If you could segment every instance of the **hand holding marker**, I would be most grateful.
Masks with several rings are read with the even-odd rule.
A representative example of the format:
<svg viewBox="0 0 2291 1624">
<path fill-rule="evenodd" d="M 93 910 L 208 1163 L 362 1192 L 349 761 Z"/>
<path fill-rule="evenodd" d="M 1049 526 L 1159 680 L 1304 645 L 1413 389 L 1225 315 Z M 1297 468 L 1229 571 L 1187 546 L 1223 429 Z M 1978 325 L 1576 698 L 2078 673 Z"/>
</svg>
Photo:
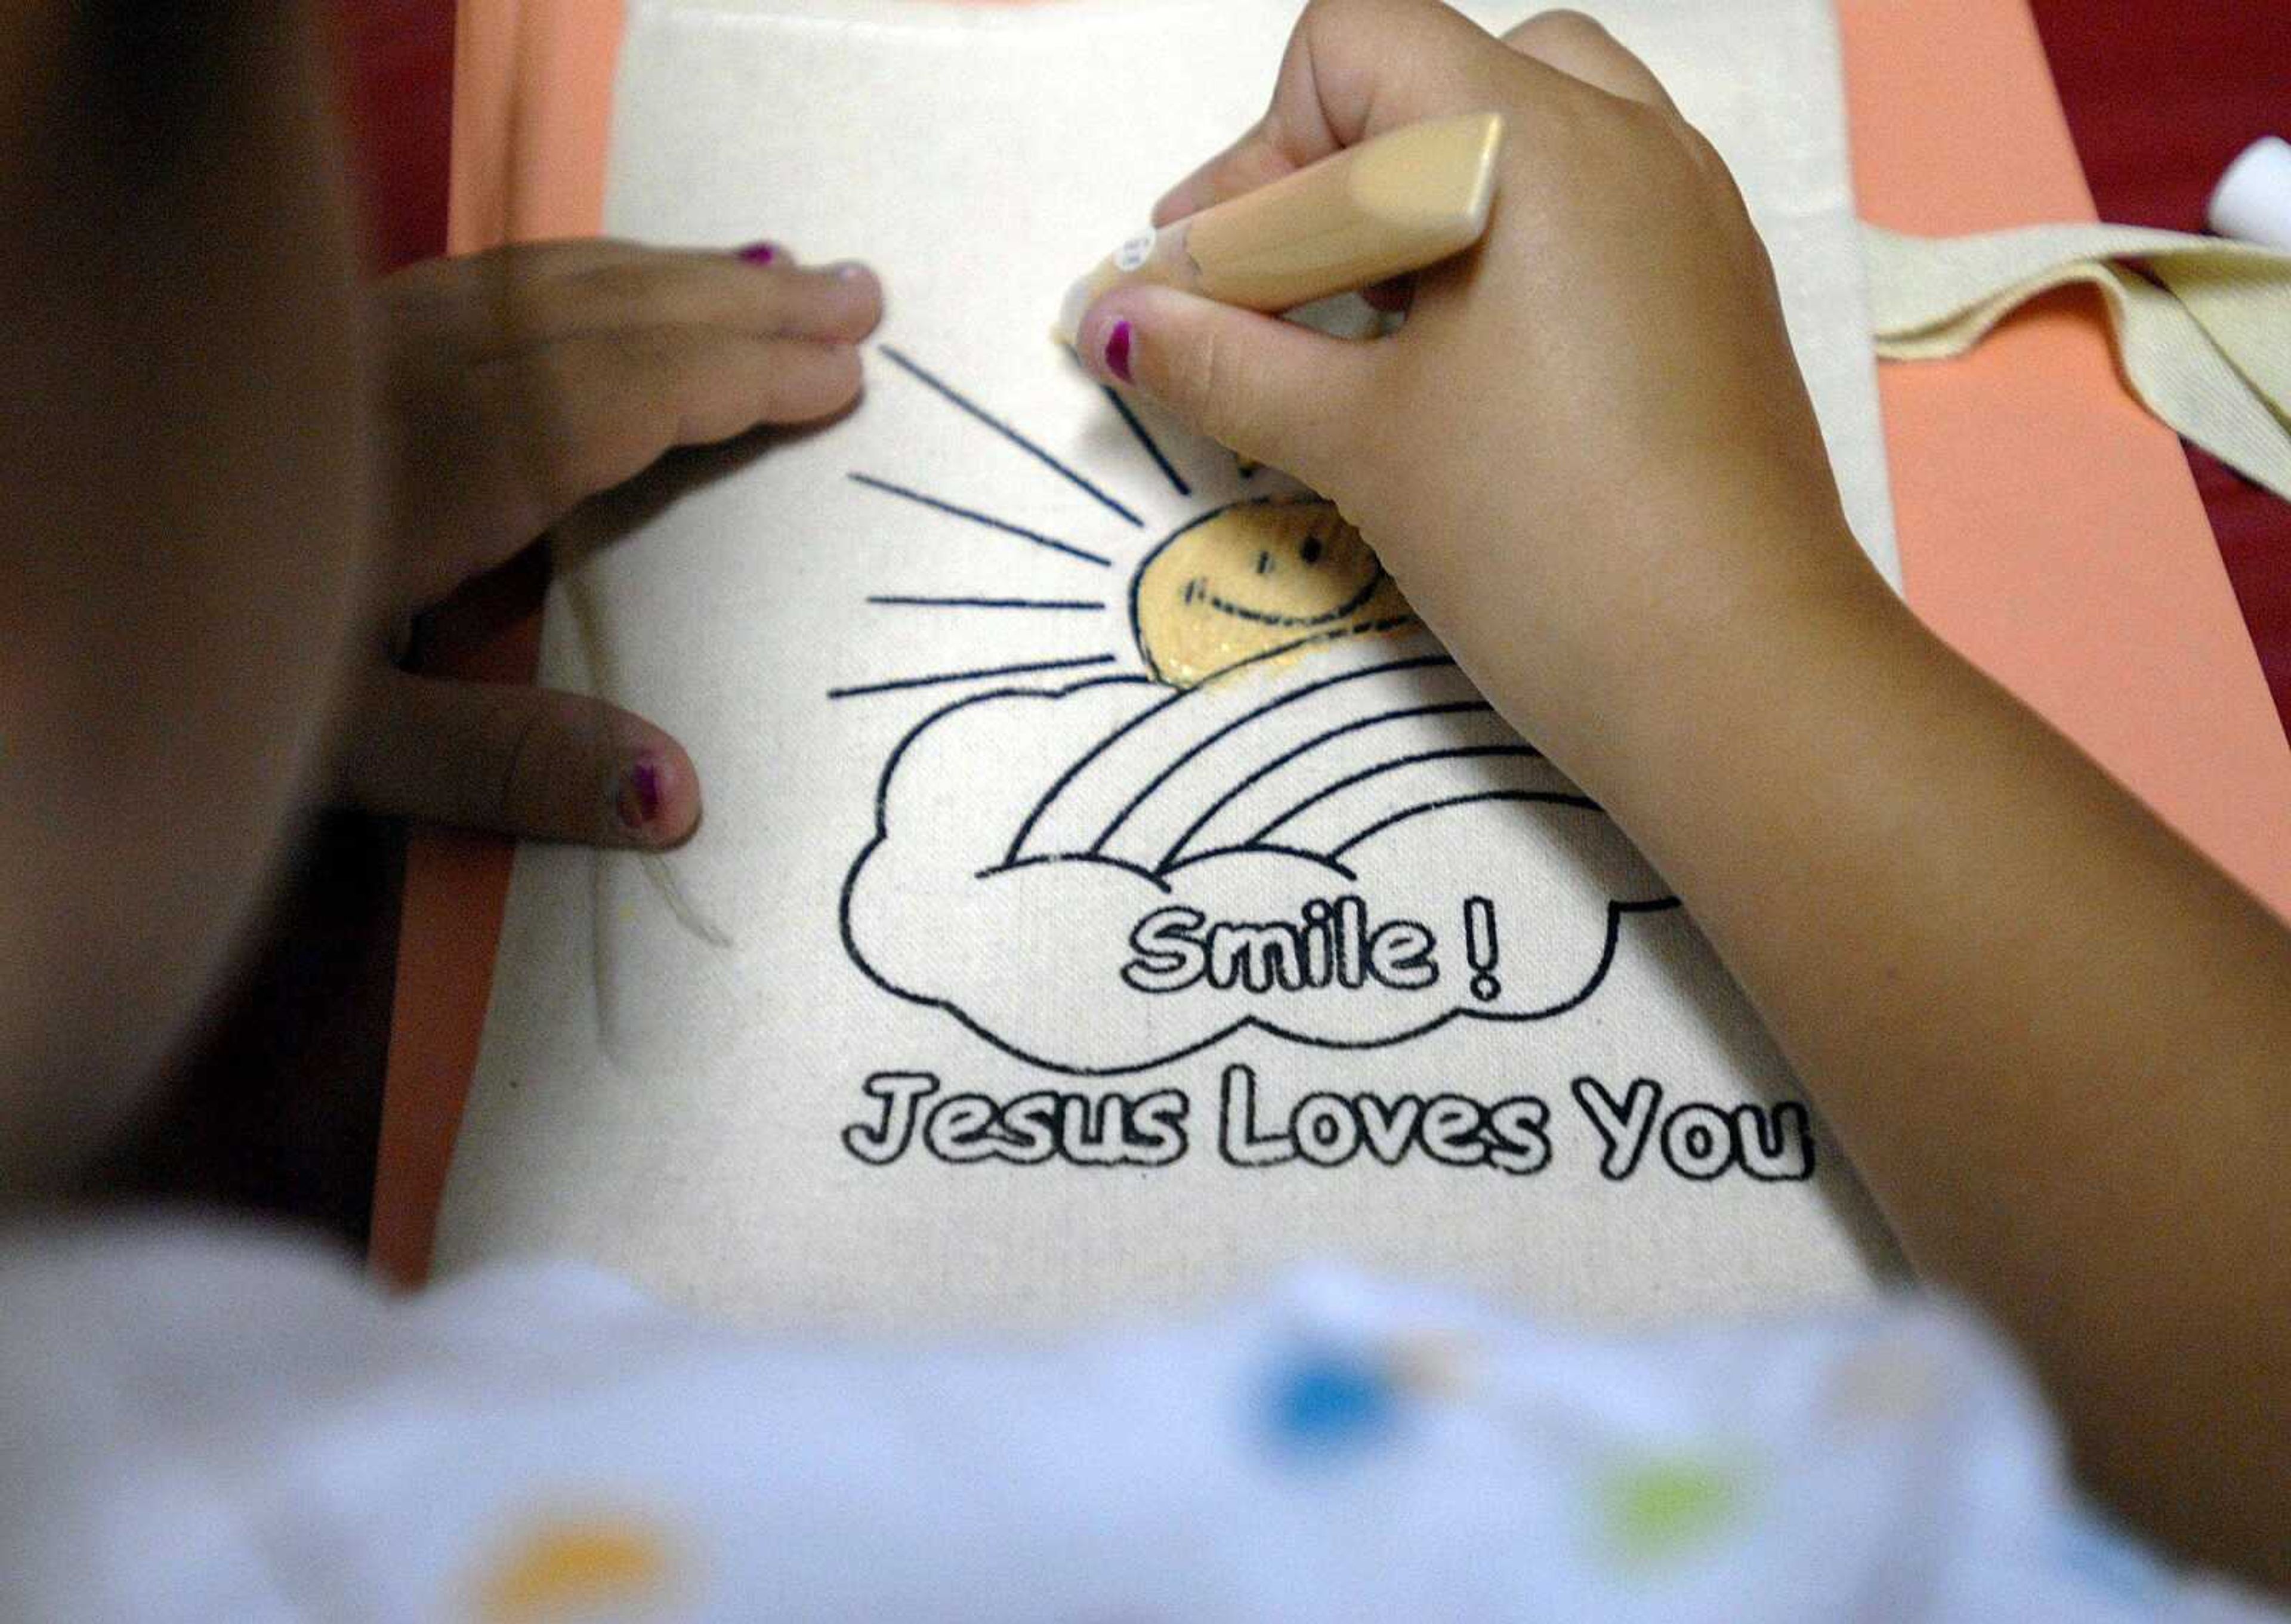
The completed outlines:
<svg viewBox="0 0 2291 1624">
<path fill-rule="evenodd" d="M 1054 332 L 1062 343 L 1073 344 L 1083 313 L 1099 295 L 1123 283 L 1151 282 L 1254 310 L 1276 312 L 1423 269 L 1477 243 L 1488 223 L 1505 125 L 1499 114 L 1490 111 L 1425 120 L 1329 156 L 1275 181 L 1162 228 L 1139 232 L 1068 291 Z M 1118 332 L 1108 343 L 1108 364 L 1116 374 L 1126 374 L 1126 334 Z"/>
</svg>

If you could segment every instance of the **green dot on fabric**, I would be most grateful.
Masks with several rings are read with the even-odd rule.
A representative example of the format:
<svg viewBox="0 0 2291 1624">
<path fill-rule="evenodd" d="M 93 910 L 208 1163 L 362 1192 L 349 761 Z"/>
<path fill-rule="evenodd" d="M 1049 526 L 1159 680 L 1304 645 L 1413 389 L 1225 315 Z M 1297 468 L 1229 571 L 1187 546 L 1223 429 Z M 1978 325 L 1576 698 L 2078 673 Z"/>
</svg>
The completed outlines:
<svg viewBox="0 0 2291 1624">
<path fill-rule="evenodd" d="M 1609 1474 L 1601 1487 L 1606 1542 L 1616 1557 L 1626 1565 L 1651 1565 L 1675 1560 L 1708 1544 L 1741 1516 L 1745 1497 L 1738 1473 L 1698 1458 L 1666 1458 L 1638 1462 Z"/>
</svg>

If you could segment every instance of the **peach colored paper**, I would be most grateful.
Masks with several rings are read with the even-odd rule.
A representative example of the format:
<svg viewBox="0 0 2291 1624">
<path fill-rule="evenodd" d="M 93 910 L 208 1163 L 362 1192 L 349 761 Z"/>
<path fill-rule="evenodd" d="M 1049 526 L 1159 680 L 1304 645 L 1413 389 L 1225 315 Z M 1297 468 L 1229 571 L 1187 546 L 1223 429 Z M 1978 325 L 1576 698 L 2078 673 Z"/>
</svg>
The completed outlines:
<svg viewBox="0 0 2291 1624">
<path fill-rule="evenodd" d="M 448 245 L 458 254 L 503 243 L 595 234 L 601 218 L 612 87 L 624 18 L 620 0 L 464 0 L 457 18 Z"/>
<path fill-rule="evenodd" d="M 2093 294 L 2049 295 L 1958 361 L 1882 366 L 1880 385 L 1907 596 L 1920 615 L 1961 651 L 2049 719 L 2278 912 L 2291 913 L 2291 756 L 2176 437 L 2146 415 L 2118 382 Z M 1857 192 L 1864 218 L 1899 229 L 1936 236 L 2094 216 L 2030 17 L 2020 0 L 1846 0 L 1844 35 Z"/>
<path fill-rule="evenodd" d="M 509 242 L 595 234 L 601 217 L 611 89 L 623 21 L 620 0 L 465 0 L 457 12 L 448 248 L 460 254 Z M 409 834 L 370 1242 L 371 1265 L 387 1281 L 413 1285 L 426 1276 L 436 1215 L 469 1081 L 475 1068 L 514 848 L 502 837 L 419 826 Z M 535 588 L 510 618 L 439 652 L 431 668 L 478 680 L 530 680 L 538 654 L 539 595 Z"/>
<path fill-rule="evenodd" d="M 1881 389 L 1907 590 L 1913 607 L 1957 646 L 2052 720 L 2259 895 L 2291 913 L 2291 760 L 2175 438 L 2145 416 L 2118 386 L 2096 313 L 2073 300 L 2047 300 L 1964 360 L 1882 368 Z M 1857 185 L 1865 216 L 1901 229 L 1940 234 L 2093 213 L 2024 0 L 1840 0 Z M 596 229 L 621 8 L 610 0 L 464 0 L 458 45 L 452 245 L 456 249 Z M 482 1028 L 510 854 L 506 840 L 421 832 L 410 846 L 374 1228 L 374 1265 L 387 1279 L 412 1283 L 425 1274 L 434 1215 Z M 507 678 L 533 668 L 530 616 L 456 663 L 474 674 Z"/>
</svg>

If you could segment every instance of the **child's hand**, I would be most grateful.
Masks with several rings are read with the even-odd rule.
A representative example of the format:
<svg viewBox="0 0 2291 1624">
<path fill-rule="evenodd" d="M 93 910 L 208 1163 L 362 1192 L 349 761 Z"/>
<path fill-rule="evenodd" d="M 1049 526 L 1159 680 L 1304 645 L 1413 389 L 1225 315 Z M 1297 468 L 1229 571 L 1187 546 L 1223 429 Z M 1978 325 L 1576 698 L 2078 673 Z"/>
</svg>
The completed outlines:
<svg viewBox="0 0 2291 1624">
<path fill-rule="evenodd" d="M 633 478 L 673 447 L 722 441 L 758 426 L 819 421 L 848 408 L 861 387 L 857 344 L 880 319 L 878 282 L 860 267 L 797 269 L 784 252 L 667 252 L 604 240 L 518 247 L 419 266 L 382 281 L 375 294 L 384 464 L 379 626 L 371 666 L 357 674 L 340 785 L 346 799 L 370 809 L 548 838 L 656 847 L 683 839 L 699 816 L 698 781 L 684 749 L 654 725 L 596 699 L 520 687 L 446 682 L 406 673 L 387 663 L 387 645 L 412 615 L 512 556 L 583 500 Z"/>
<path fill-rule="evenodd" d="M 1116 326 L 1127 322 L 1127 368 L 1135 386 L 1243 454 L 1288 470 L 1339 503 L 1484 691 L 1504 696 L 1515 724 L 1580 777 L 1595 770 L 1618 701 L 1660 693 L 1717 628 L 1746 623 L 1745 607 L 1817 591 L 1875 600 L 1878 583 L 1845 527 L 1821 437 L 1789 345 L 1767 258 L 1722 162 L 1641 63 L 1595 23 L 1575 13 L 1547 12 L 1498 39 L 1431 0 L 1320 0 L 1299 20 L 1264 120 L 1162 201 L 1157 221 L 1189 213 L 1395 126 L 1467 109 L 1499 109 L 1509 127 L 1491 223 L 1478 250 L 1417 277 L 1406 326 L 1379 343 L 1347 342 L 1157 287 L 1129 287 L 1104 295 L 1082 321 L 1076 349 L 1101 374 Z"/>
<path fill-rule="evenodd" d="M 1286 469 L 1339 502 L 1492 703 L 1590 792 L 1668 878 L 1754 1004 L 1925 1276 L 1976 1299 L 2020 1342 L 2062 1411 L 2084 1481 L 2178 1549 L 2291 1585 L 2291 1208 L 2282 1199 L 2291 1109 L 2291 935 L 2058 736 L 1922 630 L 1878 579 L 1846 531 L 1763 253 L 1724 168 L 1638 62 L 1584 19 L 1547 14 L 1498 41 L 1430 0 L 1315 0 L 1298 27 L 1266 119 L 1163 204 L 1164 219 L 1190 212 L 1387 128 L 1439 114 L 1496 108 L 1510 125 L 1492 222 L 1478 251 L 1417 277 L 1407 326 L 1387 341 L 1352 343 L 1150 286 L 1109 292 L 1086 314 L 1076 348 L 1105 371 L 1110 341 L 1137 386 L 1241 452 Z"/>
</svg>

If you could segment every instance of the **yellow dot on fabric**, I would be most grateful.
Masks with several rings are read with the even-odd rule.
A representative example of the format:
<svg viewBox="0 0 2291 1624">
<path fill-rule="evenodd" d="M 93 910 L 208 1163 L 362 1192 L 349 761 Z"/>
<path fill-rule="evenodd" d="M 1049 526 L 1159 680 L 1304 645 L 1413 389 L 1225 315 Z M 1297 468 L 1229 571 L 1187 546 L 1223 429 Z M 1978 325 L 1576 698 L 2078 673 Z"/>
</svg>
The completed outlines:
<svg viewBox="0 0 2291 1624">
<path fill-rule="evenodd" d="M 1609 1473 L 1600 1486 L 1605 1543 L 1621 1565 L 1651 1566 L 1676 1560 L 1711 1543 L 1740 1518 L 1747 1501 L 1739 1474 L 1702 1459 L 1672 1458 L 1641 1461 Z"/>
<path fill-rule="evenodd" d="M 619 1517 L 553 1520 L 527 1530 L 486 1572 L 478 1588 L 478 1617 L 486 1624 L 560 1624 L 600 1612 L 665 1598 L 674 1567 L 666 1540 L 654 1529 Z"/>
</svg>

